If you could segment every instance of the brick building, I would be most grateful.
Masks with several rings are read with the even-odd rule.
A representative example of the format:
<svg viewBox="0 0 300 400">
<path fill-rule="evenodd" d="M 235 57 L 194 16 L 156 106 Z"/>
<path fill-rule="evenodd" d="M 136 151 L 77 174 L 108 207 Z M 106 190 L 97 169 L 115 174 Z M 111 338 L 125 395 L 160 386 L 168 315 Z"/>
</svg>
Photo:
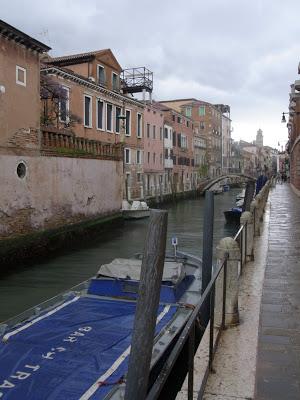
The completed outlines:
<svg viewBox="0 0 300 400">
<path fill-rule="evenodd" d="M 300 195 L 300 80 L 296 80 L 291 86 L 290 98 L 289 107 L 289 119 L 287 124 L 289 136 L 288 149 L 290 156 L 290 182 L 292 187 L 297 194 Z M 298 74 L 300 74 L 300 63 L 298 69 Z"/>
<path fill-rule="evenodd" d="M 184 99 L 164 101 L 164 104 L 177 110 L 187 117 L 192 119 L 195 128 L 200 134 L 206 138 L 206 157 L 209 176 L 213 177 L 221 175 L 222 169 L 222 112 L 215 106 L 209 103 L 192 98 L 188 99 Z"/>
<path fill-rule="evenodd" d="M 196 178 L 197 174 L 195 169 L 194 156 L 194 128 L 192 119 L 183 115 L 175 109 L 170 107 L 164 102 L 160 102 L 160 108 L 164 114 L 165 124 L 172 128 L 172 157 L 173 161 L 172 180 L 172 190 L 178 192 L 187 191 L 193 189 L 196 184 Z"/>
<path fill-rule="evenodd" d="M 41 54 L 50 50 L 49 47 L 6 23 L 0 20 L 0 126 L 0 145 L 2 153 L 17 147 L 28 148 L 28 151 L 39 148 L 40 106 L 40 58 Z"/>
<path fill-rule="evenodd" d="M 120 74 L 122 69 L 110 49 L 106 49 L 93 52 L 71 55 L 44 60 L 44 66 L 41 71 L 43 76 L 48 76 L 59 85 L 64 94 L 59 101 L 58 113 L 55 123 L 62 129 L 70 129 L 75 136 L 104 143 L 113 144 L 124 143 L 124 196 L 130 199 L 141 198 L 143 194 L 141 175 L 143 171 L 141 159 L 143 148 L 143 119 L 144 105 L 137 100 L 122 93 L 120 82 Z M 52 118 L 48 106 L 44 104 L 42 112 L 46 109 L 48 114 L 44 115 L 45 129 L 50 127 L 47 118 Z"/>
<path fill-rule="evenodd" d="M 163 132 L 164 126 L 164 115 L 158 106 L 153 101 L 152 103 L 148 102 L 144 111 L 144 182 L 145 196 L 157 196 L 163 194 L 164 158 L 164 141 Z"/>
</svg>

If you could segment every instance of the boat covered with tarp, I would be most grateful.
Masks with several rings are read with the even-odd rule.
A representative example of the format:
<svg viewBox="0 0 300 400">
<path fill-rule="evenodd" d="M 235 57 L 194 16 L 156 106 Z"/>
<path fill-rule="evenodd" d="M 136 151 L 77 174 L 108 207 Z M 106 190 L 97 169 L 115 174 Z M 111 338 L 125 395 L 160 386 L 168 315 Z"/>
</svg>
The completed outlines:
<svg viewBox="0 0 300 400">
<path fill-rule="evenodd" d="M 122 399 L 124 394 L 138 290 L 141 266 L 141 257 L 130 259 L 116 259 L 112 263 L 103 265 L 96 276 L 64 293 L 49 300 L 0 325 L 0 399 L 34 400 L 53 399 L 59 400 L 78 399 Z M 160 301 L 157 313 L 156 325 L 151 364 L 151 374 L 155 377 L 160 372 L 162 362 L 168 351 L 174 344 L 190 315 L 195 304 L 199 301 L 201 290 L 201 263 L 198 258 L 178 252 L 176 257 L 166 256 L 160 295 Z"/>
</svg>

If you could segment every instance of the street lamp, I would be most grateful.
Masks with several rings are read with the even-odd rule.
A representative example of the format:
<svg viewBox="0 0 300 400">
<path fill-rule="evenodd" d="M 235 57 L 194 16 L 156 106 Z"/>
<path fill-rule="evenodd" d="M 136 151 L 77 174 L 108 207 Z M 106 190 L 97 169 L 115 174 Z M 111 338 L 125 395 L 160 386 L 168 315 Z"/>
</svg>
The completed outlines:
<svg viewBox="0 0 300 400">
<path fill-rule="evenodd" d="M 293 115 L 297 114 L 295 115 L 299 115 L 300 113 L 300 112 L 297 112 L 292 111 L 288 112 L 283 112 L 282 114 L 282 118 L 281 122 L 283 123 L 287 123 L 286 122 L 285 114 Z"/>
</svg>

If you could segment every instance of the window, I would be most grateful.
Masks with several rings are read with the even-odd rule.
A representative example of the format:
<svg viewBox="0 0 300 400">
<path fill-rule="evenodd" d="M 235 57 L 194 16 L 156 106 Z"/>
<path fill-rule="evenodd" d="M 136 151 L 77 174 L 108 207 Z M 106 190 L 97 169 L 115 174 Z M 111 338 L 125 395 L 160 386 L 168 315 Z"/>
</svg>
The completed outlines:
<svg viewBox="0 0 300 400">
<path fill-rule="evenodd" d="M 173 131 L 173 147 L 177 146 L 176 145 L 176 133 L 177 132 Z"/>
<path fill-rule="evenodd" d="M 156 153 L 153 153 L 153 162 L 155 165 L 156 159 Z"/>
<path fill-rule="evenodd" d="M 147 138 L 150 138 L 150 124 L 147 123 Z"/>
<path fill-rule="evenodd" d="M 173 113 L 172 118 L 173 122 L 175 122 L 175 115 Z"/>
<path fill-rule="evenodd" d="M 142 182 L 142 174 L 141 173 L 137 173 L 137 182 Z"/>
<path fill-rule="evenodd" d="M 150 152 L 148 152 L 147 155 L 147 160 L 149 164 L 150 161 Z"/>
<path fill-rule="evenodd" d="M 115 123 L 115 129 L 116 133 L 120 133 L 120 120 L 119 116 L 121 115 L 121 109 L 120 107 L 116 107 Z"/>
<path fill-rule="evenodd" d="M 168 150 L 169 149 L 165 148 L 165 159 L 168 159 Z"/>
<path fill-rule="evenodd" d="M 186 126 L 189 127 L 189 121 L 187 119 L 186 123 Z"/>
<path fill-rule="evenodd" d="M 136 164 L 141 164 L 141 150 L 138 149 L 136 152 Z"/>
<path fill-rule="evenodd" d="M 160 140 L 164 139 L 163 138 L 162 135 L 162 131 L 163 131 L 162 127 L 160 127 Z"/>
<path fill-rule="evenodd" d="M 110 132 L 114 131 L 113 130 L 113 106 L 111 104 L 107 104 L 106 107 L 106 130 Z"/>
<path fill-rule="evenodd" d="M 200 121 L 200 129 L 205 129 L 205 122 L 204 121 Z"/>
<path fill-rule="evenodd" d="M 162 164 L 163 159 L 163 155 L 161 152 L 160 154 L 160 164 Z"/>
<path fill-rule="evenodd" d="M 186 148 L 188 147 L 188 141 L 186 136 L 182 135 L 181 136 L 181 147 Z"/>
<path fill-rule="evenodd" d="M 103 66 L 99 65 L 97 65 L 97 78 L 98 84 L 103 85 L 105 85 L 105 68 Z"/>
<path fill-rule="evenodd" d="M 185 110 L 185 114 L 187 117 L 191 117 L 192 115 L 192 107 L 186 107 Z"/>
<path fill-rule="evenodd" d="M 104 102 L 99 99 L 97 99 L 97 104 L 96 102 L 97 108 L 96 112 L 97 120 L 97 129 L 104 130 Z"/>
<path fill-rule="evenodd" d="M 156 127 L 157 126 L 153 125 L 153 139 L 156 139 Z"/>
<path fill-rule="evenodd" d="M 120 90 L 119 89 L 119 77 L 116 73 L 112 72 L 112 89 L 116 91 Z"/>
<path fill-rule="evenodd" d="M 125 134 L 126 136 L 130 136 L 131 134 L 131 112 L 130 110 L 126 110 L 126 117 Z"/>
<path fill-rule="evenodd" d="M 142 115 L 139 113 L 137 113 L 137 137 L 140 138 L 142 137 Z"/>
<path fill-rule="evenodd" d="M 168 138 L 168 129 L 166 128 L 164 128 L 164 136 L 167 140 Z"/>
<path fill-rule="evenodd" d="M 181 123 L 181 117 L 179 116 L 177 116 L 177 123 Z"/>
<path fill-rule="evenodd" d="M 182 147 L 181 144 L 181 134 L 178 134 L 177 137 L 177 143 L 178 147 Z"/>
<path fill-rule="evenodd" d="M 129 148 L 125 148 L 124 151 L 124 158 L 125 164 L 130 164 L 131 162 L 131 152 Z"/>
<path fill-rule="evenodd" d="M 59 101 L 59 118 L 61 122 L 68 123 L 69 121 L 69 88 L 65 87 L 62 87 L 61 90 L 61 97 Z"/>
<path fill-rule="evenodd" d="M 92 126 L 92 97 L 87 95 L 84 95 L 84 126 L 87 127 L 91 128 Z"/>
<path fill-rule="evenodd" d="M 199 116 L 205 116 L 205 106 L 200 106 L 198 110 Z"/>
<path fill-rule="evenodd" d="M 16 68 L 16 83 L 22 86 L 25 86 L 26 88 L 26 69 L 21 67 L 17 65 Z"/>
</svg>

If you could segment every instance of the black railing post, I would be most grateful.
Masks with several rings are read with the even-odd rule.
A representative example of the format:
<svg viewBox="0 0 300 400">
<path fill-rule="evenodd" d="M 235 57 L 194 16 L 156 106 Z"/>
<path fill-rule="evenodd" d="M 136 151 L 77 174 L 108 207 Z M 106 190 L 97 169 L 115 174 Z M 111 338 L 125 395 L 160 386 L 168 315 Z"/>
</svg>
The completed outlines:
<svg viewBox="0 0 300 400">
<path fill-rule="evenodd" d="M 228 255 L 226 255 L 226 258 L 224 263 L 223 272 L 223 291 L 222 314 L 221 329 L 224 330 L 225 328 L 225 323 L 226 303 L 226 299 L 227 291 L 226 293 L 227 285 L 227 263 Z"/>
<path fill-rule="evenodd" d="M 212 191 L 206 191 L 205 196 L 204 218 L 203 235 L 203 245 L 202 268 L 202 285 L 201 294 L 203 294 L 211 279 L 212 273 L 212 261 L 213 239 L 214 211 L 214 195 Z M 202 322 L 205 328 L 207 326 L 209 318 L 209 312 L 210 308 L 209 301 L 207 301 L 203 308 Z"/>
<path fill-rule="evenodd" d="M 193 400 L 193 396 L 194 376 L 194 361 L 195 341 L 195 324 L 191 325 L 191 329 L 189 337 L 189 342 L 188 363 L 188 400 Z"/>
<path fill-rule="evenodd" d="M 213 360 L 214 352 L 214 316 L 215 292 L 215 283 L 214 281 L 210 295 L 210 330 L 209 349 L 209 368 L 210 372 L 213 372 L 212 364 Z"/>
</svg>

